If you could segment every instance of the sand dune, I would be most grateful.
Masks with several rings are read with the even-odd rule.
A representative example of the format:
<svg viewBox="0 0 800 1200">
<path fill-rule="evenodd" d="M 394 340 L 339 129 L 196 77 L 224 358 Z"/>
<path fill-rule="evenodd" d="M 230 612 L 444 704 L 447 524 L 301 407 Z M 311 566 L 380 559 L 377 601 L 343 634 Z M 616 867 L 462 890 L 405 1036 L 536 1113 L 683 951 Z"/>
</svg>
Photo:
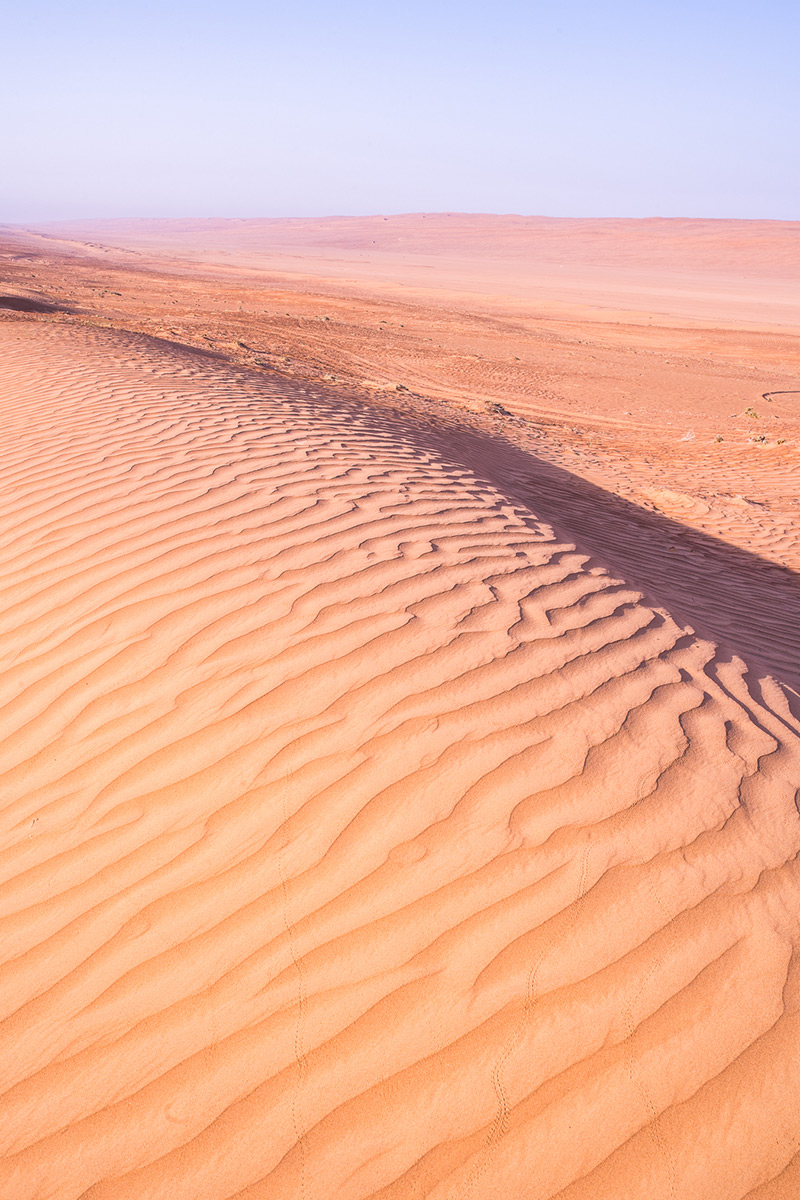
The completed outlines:
<svg viewBox="0 0 800 1200">
<path fill-rule="evenodd" d="M 284 219 L 170 220 L 83 220 L 38 226 L 36 231 L 82 251 L 89 247 L 102 256 L 121 248 L 131 254 L 232 267 L 247 266 L 310 278 L 374 284 L 395 291 L 398 285 L 417 296 L 456 292 L 485 307 L 530 313 L 532 304 L 539 311 L 595 312 L 607 310 L 705 320 L 800 328 L 800 222 L 669 219 L 584 219 L 460 213 L 422 213 L 385 216 Z"/>
<path fill-rule="evenodd" d="M 794 223 L 717 221 L 558 221 L 428 214 L 412 217 L 293 221 L 108 222 L 70 225 L 71 241 L 18 230 L 0 232 L 0 253 L 5 295 L 0 296 L 0 321 L 97 325 L 148 334 L 208 350 L 253 370 L 379 404 L 406 407 L 428 424 L 469 414 L 469 421 L 630 502 L 638 523 L 643 509 L 674 523 L 665 553 L 691 557 L 686 527 L 794 571 L 800 570 L 800 483 L 797 448 L 800 443 L 799 336 L 779 323 L 786 311 L 762 306 L 763 329 L 748 328 L 733 316 L 795 287 L 800 331 L 800 243 Z M 557 255 L 569 271 L 592 268 L 595 282 L 559 308 L 554 298 L 563 284 Z M 707 310 L 707 321 L 657 315 L 652 306 L 671 309 L 673 280 L 691 312 Z M 615 310 L 637 279 L 646 286 L 648 311 L 625 314 Z M 665 537 L 639 537 L 632 549 L 649 557 Z M 76 240 L 93 235 L 138 247 L 116 250 L 105 243 Z M 349 245 L 352 262 L 346 279 L 336 265 Z M 427 291 L 414 285 L 423 258 Z M 618 568 L 629 571 L 631 555 Z"/>
<path fill-rule="evenodd" d="M 727 637 L 712 641 L 691 595 L 680 618 L 655 598 L 675 570 L 667 555 L 648 564 L 648 590 L 623 570 L 627 520 L 577 492 L 502 443 L 466 437 L 131 335 L 38 322 L 0 326 L 0 399 L 6 446 L 0 468 L 2 903 L 0 1194 L 10 1200 L 411 1200 L 600 1200 L 790 1200 L 800 1187 L 800 974 L 798 967 L 800 708 L 776 665 L 800 663 L 800 632 L 790 620 L 746 631 L 747 592 L 764 612 L 758 561 L 744 570 Z"/>
</svg>

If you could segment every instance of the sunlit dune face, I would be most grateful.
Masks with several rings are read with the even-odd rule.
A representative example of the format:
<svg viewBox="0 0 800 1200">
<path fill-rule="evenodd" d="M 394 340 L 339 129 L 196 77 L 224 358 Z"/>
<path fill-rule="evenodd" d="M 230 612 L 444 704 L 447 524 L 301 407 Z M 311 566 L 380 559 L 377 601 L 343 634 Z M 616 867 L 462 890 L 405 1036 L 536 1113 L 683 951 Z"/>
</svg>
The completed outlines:
<svg viewBox="0 0 800 1200">
<path fill-rule="evenodd" d="M 551 469 L 500 440 L 368 407 L 321 385 L 238 369 L 145 338 L 36 321 L 1 326 L 0 394 L 5 428 L 0 549 L 3 736 L 0 757 L 5 858 L 0 1048 L 3 1063 L 1 1192 L 18 1200 L 144 1200 L 436 1198 L 786 1200 L 795 1195 L 800 1022 L 797 966 L 800 732 L 791 688 L 772 670 L 768 639 L 784 638 L 788 665 L 800 663 L 797 627 L 783 612 L 746 642 L 699 633 L 612 565 L 616 540 L 644 536 L 599 495 L 593 524 L 562 478 L 554 506 Z M 666 541 L 649 565 L 654 590 L 674 572 Z M 740 576 L 759 612 L 764 591 L 754 568 Z"/>
</svg>

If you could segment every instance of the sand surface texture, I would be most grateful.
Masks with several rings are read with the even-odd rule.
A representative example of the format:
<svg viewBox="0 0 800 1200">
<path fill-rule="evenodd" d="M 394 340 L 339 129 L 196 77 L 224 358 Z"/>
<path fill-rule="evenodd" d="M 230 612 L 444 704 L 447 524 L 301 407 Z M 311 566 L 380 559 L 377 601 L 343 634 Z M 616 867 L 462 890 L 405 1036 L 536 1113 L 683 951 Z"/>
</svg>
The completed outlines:
<svg viewBox="0 0 800 1200">
<path fill-rule="evenodd" d="M 628 502 L 637 521 L 644 509 L 673 523 L 670 553 L 689 555 L 687 528 L 797 572 L 800 559 L 800 223 L 666 220 L 590 221 L 450 214 L 308 220 L 74 222 L 48 231 L 0 230 L 0 320 L 96 325 L 152 335 L 205 349 L 271 377 L 298 380 L 374 404 L 412 409 L 427 423 L 464 418 Z"/>
<path fill-rule="evenodd" d="M 721 560 L 715 606 L 713 572 L 674 616 L 675 569 L 667 526 L 627 519 L 612 496 L 581 491 L 518 447 L 475 431 L 372 408 L 310 383 L 250 371 L 130 333 L 11 319 L 0 325 L 2 745 L 1 1195 L 9 1200 L 700 1200 L 794 1200 L 800 1192 L 800 819 L 799 630 L 790 595 L 769 607 L 770 567 L 755 556 Z M 649 538 L 648 591 L 631 575 Z M 728 625 L 712 640 L 706 618 L 725 609 Z"/>
<path fill-rule="evenodd" d="M 86 244 L 105 255 L 119 248 L 138 256 L 232 267 L 253 267 L 301 277 L 371 284 L 390 291 L 399 285 L 418 296 L 455 291 L 482 305 L 530 311 L 531 304 L 568 312 L 615 309 L 688 318 L 800 327 L 800 222 L 666 219 L 579 219 L 451 213 L 309 219 L 75 221 L 37 227 L 47 237 L 82 249 Z"/>
</svg>

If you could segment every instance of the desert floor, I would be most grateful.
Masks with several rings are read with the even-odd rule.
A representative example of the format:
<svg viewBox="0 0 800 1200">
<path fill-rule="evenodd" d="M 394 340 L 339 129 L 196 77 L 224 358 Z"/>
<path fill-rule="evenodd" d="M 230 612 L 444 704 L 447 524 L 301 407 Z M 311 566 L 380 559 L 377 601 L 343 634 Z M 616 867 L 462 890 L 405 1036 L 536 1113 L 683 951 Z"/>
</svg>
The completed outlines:
<svg viewBox="0 0 800 1200">
<path fill-rule="evenodd" d="M 0 647 L 0 946 L 0 1196 L 19 1200 L 796 1200 L 800 1192 L 800 224 L 716 221 L 575 222 L 450 215 L 316 221 L 116 222 L 0 230 Z"/>
</svg>

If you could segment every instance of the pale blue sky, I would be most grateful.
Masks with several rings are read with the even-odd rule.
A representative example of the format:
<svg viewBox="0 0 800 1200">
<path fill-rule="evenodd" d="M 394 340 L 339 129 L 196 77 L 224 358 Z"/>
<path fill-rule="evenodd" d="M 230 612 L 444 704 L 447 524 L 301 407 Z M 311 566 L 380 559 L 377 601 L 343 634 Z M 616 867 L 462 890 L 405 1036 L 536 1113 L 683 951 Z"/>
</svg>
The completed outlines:
<svg viewBox="0 0 800 1200">
<path fill-rule="evenodd" d="M 85 216 L 277 216 L 449 210 L 597 216 L 691 216 L 800 218 L 800 4 L 795 0 L 611 0 L 570 0 L 564 3 L 452 0 L 376 2 L 148 0 L 99 3 L 94 0 L 20 0 L 3 19 L 3 69 L 0 75 L 0 221 L 19 222 Z"/>
</svg>

